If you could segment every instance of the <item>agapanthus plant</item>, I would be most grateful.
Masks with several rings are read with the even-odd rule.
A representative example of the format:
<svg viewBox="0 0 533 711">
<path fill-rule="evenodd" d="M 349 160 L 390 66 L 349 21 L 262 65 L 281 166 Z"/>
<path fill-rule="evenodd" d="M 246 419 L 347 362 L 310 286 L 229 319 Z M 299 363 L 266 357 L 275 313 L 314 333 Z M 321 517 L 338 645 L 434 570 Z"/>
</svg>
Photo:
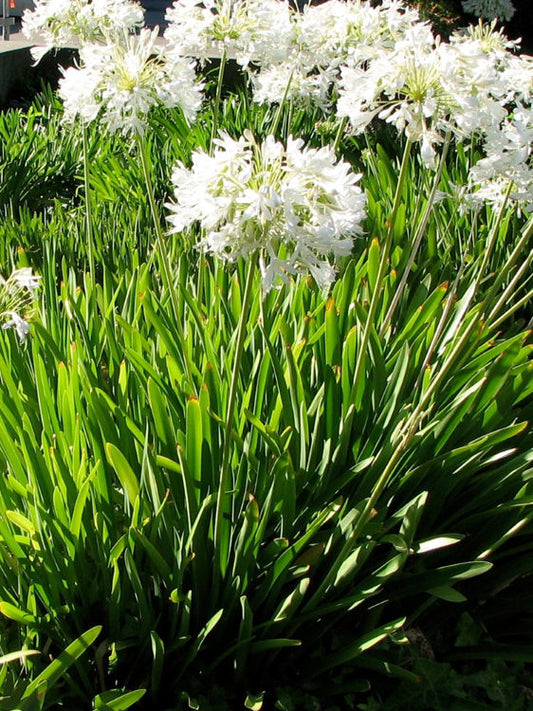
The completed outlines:
<svg viewBox="0 0 533 711">
<path fill-rule="evenodd" d="M 330 262 L 350 254 L 354 237 L 362 232 L 361 222 L 364 216 L 365 197 L 357 183 L 360 177 L 352 172 L 349 164 L 336 158 L 332 149 L 328 147 L 317 149 L 306 147 L 301 139 L 289 138 L 285 147 L 270 135 L 259 145 L 248 132 L 237 141 L 225 134 L 216 140 L 213 155 L 198 150 L 193 154 L 191 169 L 179 163 L 173 172 L 174 202 L 170 204 L 170 220 L 173 232 L 181 232 L 198 221 L 204 232 L 198 247 L 226 261 L 234 261 L 240 257 L 247 259 L 258 252 L 264 291 L 296 274 L 310 273 L 321 287 L 327 287 L 334 279 L 335 270 Z"/>
<path fill-rule="evenodd" d="M 22 30 L 27 39 L 39 45 L 32 50 L 34 58 L 38 60 L 50 49 L 56 47 L 72 47 L 89 42 L 103 41 L 105 36 L 132 30 L 142 26 L 144 22 L 144 11 L 140 4 L 132 0 L 36 0 L 34 9 L 25 11 L 23 15 Z"/>
<path fill-rule="evenodd" d="M 230 455 L 235 403 L 256 263 L 260 266 L 264 292 L 298 274 L 311 274 L 320 287 L 327 288 L 334 279 L 335 271 L 331 261 L 350 254 L 354 237 L 362 232 L 361 223 L 365 213 L 365 196 L 357 184 L 360 176 L 353 173 L 349 164 L 337 159 L 331 147 L 317 149 L 306 147 L 301 139 L 289 137 L 285 146 L 270 135 L 259 145 L 249 131 L 237 141 L 225 134 L 215 140 L 211 154 L 200 150 L 193 153 L 191 169 L 179 163 L 173 172 L 174 202 L 169 205 L 172 232 L 180 232 L 198 222 L 204 233 L 197 247 L 224 261 L 235 261 L 240 258 L 250 261 L 235 340 L 231 381 L 225 420 L 223 456 L 218 485 L 214 532 L 215 558 L 220 564 L 215 576 L 225 574 L 229 551 L 223 530 L 226 525 L 230 471 Z"/>
</svg>

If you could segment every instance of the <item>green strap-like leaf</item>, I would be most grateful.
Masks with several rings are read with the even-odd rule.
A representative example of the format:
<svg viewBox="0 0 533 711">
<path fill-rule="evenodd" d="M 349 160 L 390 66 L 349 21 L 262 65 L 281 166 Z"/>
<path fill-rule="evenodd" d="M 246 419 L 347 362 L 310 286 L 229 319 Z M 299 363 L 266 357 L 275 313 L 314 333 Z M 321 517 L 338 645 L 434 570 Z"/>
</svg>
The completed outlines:
<svg viewBox="0 0 533 711">
<path fill-rule="evenodd" d="M 105 446 L 107 456 L 110 463 L 115 471 L 124 490 L 131 506 L 134 506 L 136 500 L 139 494 L 140 487 L 137 478 L 128 462 L 120 450 L 113 444 L 108 441 Z"/>
<path fill-rule="evenodd" d="M 97 626 L 90 629 L 84 633 L 73 642 L 53 661 L 27 687 L 22 697 L 24 699 L 28 698 L 44 685 L 48 687 L 52 686 L 68 669 L 94 642 L 102 630 L 102 626 Z"/>
</svg>

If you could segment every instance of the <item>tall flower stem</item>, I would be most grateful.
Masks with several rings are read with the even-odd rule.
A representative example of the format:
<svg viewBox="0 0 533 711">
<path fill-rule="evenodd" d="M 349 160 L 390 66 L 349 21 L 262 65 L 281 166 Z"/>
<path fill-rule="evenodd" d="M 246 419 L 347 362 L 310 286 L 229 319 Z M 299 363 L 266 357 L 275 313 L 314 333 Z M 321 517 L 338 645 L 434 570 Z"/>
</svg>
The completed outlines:
<svg viewBox="0 0 533 711">
<path fill-rule="evenodd" d="M 292 73 L 291 73 L 287 82 L 282 99 L 277 109 L 274 119 L 273 124 L 270 130 L 271 135 L 275 136 L 277 132 L 281 120 L 284 107 L 287 100 L 288 95 L 289 91 L 292 81 Z"/>
<path fill-rule="evenodd" d="M 379 332 L 380 337 L 384 336 L 391 321 L 402 295 L 417 254 L 421 244 L 434 205 L 438 187 L 441 179 L 452 135 L 448 133 L 444 144 L 439 163 L 435 174 L 431 191 L 421 220 L 418 226 L 413 240 L 413 244 L 409 258 L 404 270 L 398 286 L 395 290 L 394 296 L 385 316 Z"/>
<path fill-rule="evenodd" d="M 247 321 L 249 314 L 252 296 L 252 289 L 259 256 L 255 252 L 249 264 L 239 321 L 237 327 L 235 350 L 230 388 L 227 405 L 224 432 L 223 454 L 217 494 L 214 533 L 215 559 L 219 567 L 215 573 L 224 576 L 227 566 L 227 560 L 228 550 L 223 548 L 224 518 L 226 511 L 227 492 L 229 483 L 229 478 L 232 434 L 235 406 L 245 338 Z"/>
<path fill-rule="evenodd" d="M 213 106 L 213 120 L 210 141 L 210 153 L 212 152 L 214 145 L 214 141 L 218 131 L 219 118 L 221 101 L 222 88 L 224 75 L 227 62 L 227 55 L 225 49 L 224 49 L 221 56 L 217 80 L 215 99 Z"/>
<path fill-rule="evenodd" d="M 347 116 L 340 119 L 336 134 L 333 145 L 333 152 L 337 153 L 348 121 Z"/>
<path fill-rule="evenodd" d="M 94 243 L 91 199 L 89 181 L 89 163 L 87 125 L 82 121 L 82 135 L 83 157 L 84 182 L 85 210 L 86 235 L 89 263 L 89 271 L 92 283 L 94 284 L 95 276 L 94 249 Z"/>
<path fill-rule="evenodd" d="M 142 135 L 136 132 L 136 139 L 141 161 L 148 199 L 156 236 L 155 249 L 159 265 L 160 272 L 164 287 L 169 294 L 174 314 L 175 323 L 180 341 L 182 345 L 183 363 L 190 385 L 193 386 L 192 372 L 187 354 L 185 336 L 182 323 L 177 293 L 171 271 L 159 214 L 155 198 L 151 176 L 150 163 L 147 144 Z"/>
</svg>

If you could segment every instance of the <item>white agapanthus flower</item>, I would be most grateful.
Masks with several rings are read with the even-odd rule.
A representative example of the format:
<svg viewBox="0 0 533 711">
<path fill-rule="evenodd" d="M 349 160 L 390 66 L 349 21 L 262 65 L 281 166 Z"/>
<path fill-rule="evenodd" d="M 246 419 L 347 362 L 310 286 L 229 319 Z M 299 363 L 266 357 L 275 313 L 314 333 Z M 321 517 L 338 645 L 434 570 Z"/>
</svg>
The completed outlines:
<svg viewBox="0 0 533 711">
<path fill-rule="evenodd" d="M 15 269 L 7 279 L 0 276 L 0 316 L 3 330 L 14 328 L 21 342 L 25 340 L 29 332 L 29 324 L 27 319 L 31 312 L 39 285 L 40 277 L 33 274 L 30 268 Z"/>
<path fill-rule="evenodd" d="M 168 43 L 168 51 L 183 56 L 189 56 L 205 60 L 225 54 L 228 58 L 234 59 L 243 66 L 247 66 L 249 62 L 280 61 L 286 58 L 289 45 L 293 40 L 293 25 L 292 16 L 294 12 L 286 0 L 176 0 L 167 11 L 166 17 L 168 25 L 163 35 Z"/>
<path fill-rule="evenodd" d="M 36 292 L 40 285 L 41 277 L 33 274 L 32 269 L 28 267 L 23 267 L 13 271 L 10 277 L 10 282 L 19 287 L 28 291 L 32 297 L 35 296 Z"/>
<path fill-rule="evenodd" d="M 285 147 L 271 136 L 258 145 L 249 133 L 236 141 L 224 133 L 215 143 L 213 155 L 200 151 L 193 152 L 191 169 L 179 163 L 173 172 L 174 202 L 169 204 L 172 233 L 181 232 L 196 223 L 202 228 L 204 235 L 198 247 L 224 260 L 234 261 L 240 257 L 248 259 L 258 251 L 264 291 L 268 291 L 281 281 L 286 282 L 291 275 L 310 273 L 322 289 L 328 287 L 335 277 L 334 260 L 350 254 L 354 237 L 362 232 L 361 223 L 365 214 L 365 196 L 357 184 L 360 176 L 352 173 L 350 164 L 336 158 L 333 150 L 328 147 L 317 149 L 306 147 L 301 139 L 289 138 Z"/>
<path fill-rule="evenodd" d="M 329 0 L 319 5 L 306 5 L 303 12 L 296 17 L 298 43 L 302 51 L 320 67 L 337 67 L 349 59 L 358 63 L 362 63 L 379 56 L 385 50 L 389 50 L 413 27 L 420 23 L 417 11 L 409 8 L 396 0 L 386 0 L 381 4 L 374 7 L 366 0 Z"/>
<path fill-rule="evenodd" d="M 299 62 L 288 61 L 263 67 L 260 71 L 250 73 L 254 101 L 259 104 L 265 104 L 280 103 L 284 100 L 290 101 L 300 106 L 313 108 L 318 107 L 326 111 L 331 105 L 331 88 L 336 79 L 336 71 L 332 68 L 315 70 L 309 73 Z"/>
<path fill-rule="evenodd" d="M 33 52 L 34 58 L 38 60 L 51 48 L 64 47 L 76 47 L 85 43 L 99 41 L 116 33 L 121 34 L 142 26 L 144 22 L 144 11 L 140 4 L 131 0 L 35 0 L 34 9 L 24 11 L 22 21 L 22 31 L 26 38 L 38 45 Z"/>
<path fill-rule="evenodd" d="M 29 333 L 30 328 L 29 323 L 16 312 L 12 311 L 5 311 L 2 317 L 8 317 L 9 320 L 5 321 L 2 325 L 3 330 L 14 328 L 21 343 L 24 342 Z"/>
<path fill-rule="evenodd" d="M 86 44 L 80 50 L 81 68 L 71 67 L 65 70 L 59 85 L 59 93 L 64 102 L 65 118 L 71 121 L 78 116 L 87 123 L 98 118 L 112 131 L 143 133 L 146 126 L 147 114 L 152 107 L 160 103 L 168 107 L 181 107 L 187 120 L 193 121 L 202 101 L 202 86 L 196 79 L 194 64 L 177 56 L 169 59 L 156 44 L 158 28 L 151 31 L 145 28 L 137 35 L 125 35 L 121 41 L 104 44 Z"/>
<path fill-rule="evenodd" d="M 466 197 L 467 202 L 475 206 L 485 202 L 497 207 L 506 199 L 516 203 L 519 208 L 531 212 L 533 208 L 533 171 L 530 165 L 530 161 L 533 143 L 533 108 L 517 107 L 510 118 L 486 133 L 484 144 L 485 156 L 476 163 L 470 171 Z"/>
<path fill-rule="evenodd" d="M 491 21 L 497 19 L 503 21 L 510 21 L 515 12 L 515 8 L 511 0 L 463 0 L 462 5 L 464 12 L 472 14 L 480 18 Z"/>
<path fill-rule="evenodd" d="M 342 67 L 337 112 L 339 116 L 348 118 L 354 132 L 362 132 L 376 116 L 392 124 L 412 141 L 419 142 L 424 163 L 429 167 L 435 166 L 435 145 L 441 141 L 441 134 L 446 130 L 450 115 L 458 108 L 460 97 L 457 93 L 454 78 L 456 71 L 446 52 L 433 45 L 434 38 L 429 29 L 419 24 L 397 42 L 392 49 L 364 66 L 349 64 Z"/>
</svg>

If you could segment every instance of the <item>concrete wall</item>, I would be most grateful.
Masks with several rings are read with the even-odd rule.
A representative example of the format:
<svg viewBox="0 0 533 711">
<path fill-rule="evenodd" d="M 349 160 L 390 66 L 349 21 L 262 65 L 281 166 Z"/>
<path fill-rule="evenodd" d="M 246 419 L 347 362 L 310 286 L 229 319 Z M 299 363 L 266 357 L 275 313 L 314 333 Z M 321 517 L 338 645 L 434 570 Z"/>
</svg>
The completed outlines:
<svg viewBox="0 0 533 711">
<path fill-rule="evenodd" d="M 13 89 L 28 82 L 32 79 L 31 72 L 36 70 L 32 67 L 32 60 L 29 45 L 20 43 L 11 40 L 4 43 L 0 44 L 0 106 L 4 106 L 9 99 Z"/>
<path fill-rule="evenodd" d="M 76 50 L 64 49 L 49 52 L 42 58 L 37 66 L 34 65 L 30 50 L 31 45 L 21 39 L 14 39 L 4 42 L 0 41 L 0 110 L 10 104 L 17 104 L 30 100 L 41 88 L 41 82 L 43 78 L 48 85 L 55 86 L 61 74 L 61 67 L 67 67 L 73 64 L 77 55 Z"/>
</svg>

